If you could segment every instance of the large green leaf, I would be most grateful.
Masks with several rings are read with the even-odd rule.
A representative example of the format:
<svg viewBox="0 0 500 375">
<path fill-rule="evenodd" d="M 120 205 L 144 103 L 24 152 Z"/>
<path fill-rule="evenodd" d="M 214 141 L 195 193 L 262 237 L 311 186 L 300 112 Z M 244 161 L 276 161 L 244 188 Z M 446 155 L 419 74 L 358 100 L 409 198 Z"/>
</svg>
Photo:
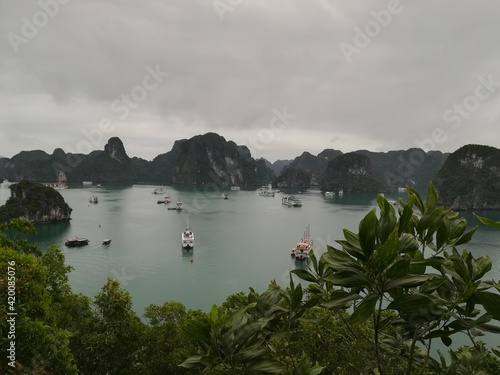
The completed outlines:
<svg viewBox="0 0 500 375">
<path fill-rule="evenodd" d="M 359 246 L 357 247 L 353 246 L 352 244 L 347 241 L 343 240 L 337 240 L 336 242 L 340 244 L 341 245 L 343 250 L 351 256 L 362 261 L 366 261 L 367 259 L 366 255 L 364 253 Z"/>
<path fill-rule="evenodd" d="M 468 232 L 464 234 L 456 241 L 454 245 L 457 246 L 470 242 L 470 239 L 471 241 L 473 235 L 477 229 L 479 227 L 475 226 Z"/>
<path fill-rule="evenodd" d="M 448 220 L 444 220 L 438 228 L 436 235 L 436 251 L 438 251 L 445 245 L 446 245 L 450 236 L 449 226 L 449 222 Z"/>
<path fill-rule="evenodd" d="M 239 352 L 236 356 L 241 363 L 247 363 L 252 362 L 261 358 L 262 358 L 269 353 L 268 349 L 259 344 L 255 344 L 251 346 L 244 349 Z"/>
<path fill-rule="evenodd" d="M 336 291 L 331 294 L 331 299 L 321 304 L 326 308 L 340 308 L 349 307 L 354 301 L 363 298 L 359 294 L 355 293 L 350 293 L 342 291 Z"/>
<path fill-rule="evenodd" d="M 379 235 L 378 235 L 380 242 L 385 243 L 390 235 L 394 230 L 397 222 L 393 205 L 388 202 L 386 198 L 381 195 L 377 196 L 377 202 L 380 208 L 379 231 Z"/>
<path fill-rule="evenodd" d="M 394 228 L 392 232 L 384 244 L 376 249 L 374 253 L 373 259 L 370 265 L 370 267 L 376 275 L 380 274 L 382 272 L 389 266 L 390 266 L 395 259 L 399 252 L 399 238 L 398 229 Z"/>
<path fill-rule="evenodd" d="M 364 322 L 368 319 L 373 316 L 375 309 L 376 304 L 379 299 L 379 295 L 375 294 L 368 294 L 358 306 L 354 309 L 353 313 L 349 319 L 349 321 L 355 324 L 359 324 Z"/>
<path fill-rule="evenodd" d="M 408 312 L 418 312 L 427 311 L 436 303 L 430 296 L 421 294 L 408 294 L 403 296 L 399 297 L 390 303 L 387 307 L 387 309 L 391 309 L 399 311 Z"/>
<path fill-rule="evenodd" d="M 390 278 L 402 276 L 407 275 L 409 271 L 410 267 L 410 259 L 408 258 L 403 258 L 394 263 L 388 270 L 387 273 L 387 277 Z"/>
<path fill-rule="evenodd" d="M 476 281 L 482 278 L 485 274 L 491 270 L 492 266 L 492 262 L 490 257 L 488 256 L 484 256 L 477 258 L 475 261 L 475 268 L 473 274 L 473 281 Z"/>
<path fill-rule="evenodd" d="M 183 362 L 178 366 L 180 366 L 184 368 L 191 369 L 200 369 L 205 367 L 208 357 L 206 356 L 193 356 L 188 358 Z"/>
<path fill-rule="evenodd" d="M 306 281 L 316 283 L 319 281 L 318 280 L 315 275 L 313 275 L 310 271 L 303 269 L 295 269 L 290 272 L 296 275 L 300 278 Z"/>
<path fill-rule="evenodd" d="M 189 338 L 199 341 L 206 342 L 210 341 L 211 337 L 210 333 L 211 333 L 209 324 L 205 321 L 200 319 L 201 320 L 190 320 L 184 325 L 183 329 Z"/>
<path fill-rule="evenodd" d="M 358 235 L 361 249 L 362 249 L 366 257 L 369 258 L 373 252 L 375 246 L 377 229 L 378 221 L 377 221 L 375 209 L 373 209 L 362 219 L 359 225 L 359 233 Z"/>
<path fill-rule="evenodd" d="M 358 235 L 347 229 L 343 229 L 344 238 L 345 238 L 348 243 L 355 247 L 360 248 L 360 244 L 359 240 Z"/>
<path fill-rule="evenodd" d="M 348 254 L 342 251 L 331 248 L 328 253 L 323 256 L 325 261 L 334 271 L 363 272 L 361 265 L 353 258 Z"/>
<path fill-rule="evenodd" d="M 466 218 L 461 217 L 461 218 L 455 220 L 451 223 L 449 239 L 454 239 L 458 238 L 463 235 L 463 234 L 467 228 L 467 223 L 465 219 Z"/>
<path fill-rule="evenodd" d="M 386 290 L 403 287 L 415 287 L 420 285 L 427 281 L 432 275 L 415 275 L 412 274 L 408 275 L 399 277 L 395 277 L 388 281 L 385 286 Z"/>
<path fill-rule="evenodd" d="M 500 222 L 496 222 L 488 218 L 479 216 L 475 214 L 474 214 L 478 219 L 480 222 L 488 226 L 491 226 L 495 228 L 500 229 Z"/>
<path fill-rule="evenodd" d="M 407 203 L 403 206 L 403 209 L 399 219 L 399 232 L 400 234 L 405 233 L 405 232 L 410 233 L 410 225 L 413 214 L 413 208 L 412 208 L 415 200 L 415 196 L 410 196 L 408 199 Z"/>
<path fill-rule="evenodd" d="M 495 293 L 484 291 L 477 291 L 475 294 L 477 298 L 487 312 L 496 320 L 500 320 L 500 295 Z"/>
<path fill-rule="evenodd" d="M 437 192 L 432 182 L 430 182 L 430 183 L 427 190 L 427 195 L 425 205 L 426 212 L 432 210 L 436 207 L 438 198 L 437 196 Z"/>
<path fill-rule="evenodd" d="M 271 374 L 269 375 L 275 374 L 277 375 L 282 373 L 283 369 L 283 364 L 279 361 L 267 359 L 268 360 L 263 360 L 251 365 L 247 369 L 247 373 L 252 374 Z"/>
<path fill-rule="evenodd" d="M 326 282 L 336 286 L 352 288 L 359 288 L 361 289 L 371 287 L 372 283 L 362 274 L 351 273 L 343 272 L 339 272 L 325 278 Z"/>
<path fill-rule="evenodd" d="M 421 293 L 425 293 L 429 294 L 433 292 L 442 286 L 447 280 L 447 278 L 439 275 L 435 275 L 428 279 L 426 282 L 421 285 L 420 290 Z"/>
</svg>

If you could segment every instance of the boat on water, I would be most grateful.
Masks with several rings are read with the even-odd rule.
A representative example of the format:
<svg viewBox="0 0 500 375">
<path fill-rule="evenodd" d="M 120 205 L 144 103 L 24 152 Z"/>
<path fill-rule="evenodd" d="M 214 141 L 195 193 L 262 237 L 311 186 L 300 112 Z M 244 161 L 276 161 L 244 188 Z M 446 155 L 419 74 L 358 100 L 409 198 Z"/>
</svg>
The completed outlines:
<svg viewBox="0 0 500 375">
<path fill-rule="evenodd" d="M 82 181 L 82 185 L 85 186 L 92 186 L 93 184 L 93 182 L 91 181 Z"/>
<path fill-rule="evenodd" d="M 275 196 L 275 192 L 271 190 L 263 190 L 259 192 L 259 195 L 265 197 L 273 197 Z"/>
<path fill-rule="evenodd" d="M 168 207 L 168 210 L 173 210 L 180 211 L 184 209 L 182 207 L 183 203 L 184 202 L 179 201 L 177 203 L 176 201 L 176 206 L 174 207 Z"/>
<path fill-rule="evenodd" d="M 292 248 L 291 252 L 291 256 L 298 260 L 305 260 L 309 259 L 309 254 L 312 249 L 313 245 L 313 241 L 310 235 L 310 226 L 308 225 L 302 239 L 297 243 L 296 247 Z"/>
<path fill-rule="evenodd" d="M 230 187 L 230 190 L 236 191 L 240 190 L 240 186 L 238 186 L 234 185 Z"/>
<path fill-rule="evenodd" d="M 152 193 L 155 194 L 165 194 L 167 192 L 165 188 L 161 187 L 157 188 L 155 188 Z"/>
<path fill-rule="evenodd" d="M 89 241 L 88 239 L 84 238 L 75 237 L 75 238 L 66 240 L 65 245 L 68 247 L 79 247 L 83 246 L 88 245 Z"/>
<path fill-rule="evenodd" d="M 58 182 L 56 183 L 43 183 L 44 186 L 51 187 L 56 190 L 63 190 L 68 188 L 67 184 L 63 182 Z"/>
<path fill-rule="evenodd" d="M 92 203 L 98 203 L 98 198 L 97 196 L 93 196 L 89 198 L 89 202 Z"/>
<path fill-rule="evenodd" d="M 186 249 L 190 249 L 194 247 L 194 234 L 189 225 L 187 225 L 181 236 L 182 243 L 182 247 Z"/>
<path fill-rule="evenodd" d="M 324 194 L 325 196 L 325 198 L 334 198 L 335 196 L 335 192 L 326 191 Z"/>
<path fill-rule="evenodd" d="M 228 193 L 222 193 L 221 195 L 221 199 L 228 199 Z"/>
<path fill-rule="evenodd" d="M 301 207 L 302 205 L 302 200 L 299 198 L 294 197 L 296 196 L 286 196 L 282 197 L 282 204 L 289 207 Z"/>
<path fill-rule="evenodd" d="M 102 241 L 102 245 L 106 246 L 109 245 L 111 245 L 109 244 L 113 241 L 112 240 L 108 238 L 109 239 L 105 239 Z"/>
<path fill-rule="evenodd" d="M 171 200 L 170 196 L 165 196 L 163 200 L 158 200 L 157 203 L 160 204 L 167 204 L 171 203 L 172 200 Z"/>
</svg>

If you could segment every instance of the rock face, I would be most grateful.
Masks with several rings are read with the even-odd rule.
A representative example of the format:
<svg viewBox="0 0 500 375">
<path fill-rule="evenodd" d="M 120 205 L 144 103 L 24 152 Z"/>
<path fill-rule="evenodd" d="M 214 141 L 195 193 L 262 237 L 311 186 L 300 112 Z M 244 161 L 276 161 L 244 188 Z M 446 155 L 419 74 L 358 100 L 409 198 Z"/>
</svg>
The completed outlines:
<svg viewBox="0 0 500 375">
<path fill-rule="evenodd" d="M 329 162 L 320 185 L 322 191 L 332 191 L 336 192 L 340 190 L 356 192 L 382 192 L 386 190 L 386 186 L 374 177 L 370 160 L 367 156 L 355 153 L 347 153 L 336 158 Z"/>
<path fill-rule="evenodd" d="M 187 140 L 176 141 L 171 151 L 165 154 L 160 155 L 152 161 L 152 167 L 157 173 L 156 178 L 174 184 L 187 184 L 192 185 L 215 184 L 222 186 L 238 185 L 242 187 L 257 186 L 259 182 L 257 175 L 258 165 L 256 161 L 247 154 L 232 141 L 226 141 L 224 137 L 214 133 L 207 133 L 203 135 L 198 135 Z"/>
<path fill-rule="evenodd" d="M 307 188 L 318 185 L 320 177 L 326 168 L 329 161 L 342 154 L 340 151 L 328 149 L 321 152 L 317 157 L 308 152 L 304 152 L 283 168 L 277 180 L 277 186 L 284 188 Z"/>
<path fill-rule="evenodd" d="M 39 184 L 30 182 L 27 180 L 23 180 L 18 183 L 10 186 L 11 196 L 7 201 L 5 205 L 0 207 L 0 222 L 4 223 L 13 218 L 21 218 L 29 220 L 35 223 L 47 223 L 70 220 L 72 210 L 61 195 L 61 194 L 52 188 Z"/>
<path fill-rule="evenodd" d="M 438 195 L 441 201 L 440 203 L 455 210 L 475 210 L 479 209 L 488 210 L 500 210 L 500 150 L 492 147 L 479 145 L 466 145 L 457 150 L 449 156 L 433 181 L 438 191 Z"/>
</svg>

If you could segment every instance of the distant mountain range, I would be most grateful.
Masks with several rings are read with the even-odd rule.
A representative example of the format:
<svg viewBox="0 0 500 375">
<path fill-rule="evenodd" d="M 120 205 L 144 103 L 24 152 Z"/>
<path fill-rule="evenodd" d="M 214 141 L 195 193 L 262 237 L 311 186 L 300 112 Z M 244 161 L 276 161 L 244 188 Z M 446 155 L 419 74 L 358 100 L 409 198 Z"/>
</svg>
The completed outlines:
<svg viewBox="0 0 500 375">
<path fill-rule="evenodd" d="M 188 184 L 193 185 L 216 184 L 222 187 L 235 185 L 250 189 L 269 183 L 281 188 L 307 189 L 312 187 L 325 191 L 333 190 L 378 192 L 395 190 L 408 185 L 421 190 L 425 189 L 434 178 L 444 201 L 461 209 L 477 207 L 483 196 L 475 194 L 477 202 L 469 204 L 465 192 L 478 181 L 489 181 L 483 190 L 485 199 L 489 199 L 485 207 L 496 207 L 487 191 L 499 191 L 499 171 L 496 166 L 499 150 L 492 147 L 472 145 L 464 146 L 450 160 L 450 154 L 437 151 L 425 152 L 418 148 L 385 152 L 375 152 L 360 150 L 345 154 L 338 150 L 326 149 L 317 155 L 305 151 L 293 160 L 278 160 L 274 164 L 264 159 L 253 159 L 247 146 L 241 146 L 215 133 L 206 134 L 176 141 L 170 151 L 159 155 L 150 161 L 135 157 L 129 157 L 121 140 L 115 137 L 110 139 L 103 150 L 94 151 L 87 155 L 67 153 L 58 147 L 51 155 L 43 151 L 23 151 L 11 158 L 0 158 L 0 176 L 10 181 L 25 179 L 35 182 L 57 182 L 80 183 L 87 180 L 96 183 L 129 183 Z M 456 192 L 461 198 L 456 202 L 455 186 L 462 188 Z M 475 159 L 483 161 L 474 164 Z M 473 174 L 469 168 L 475 168 Z M 472 175 L 476 180 L 470 181 Z"/>
</svg>

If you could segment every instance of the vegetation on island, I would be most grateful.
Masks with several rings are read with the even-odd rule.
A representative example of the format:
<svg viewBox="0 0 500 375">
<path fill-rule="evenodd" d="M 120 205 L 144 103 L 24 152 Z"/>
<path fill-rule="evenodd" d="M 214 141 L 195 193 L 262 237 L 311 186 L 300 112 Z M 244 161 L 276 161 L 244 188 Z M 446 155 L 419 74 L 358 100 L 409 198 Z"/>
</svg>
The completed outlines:
<svg viewBox="0 0 500 375">
<path fill-rule="evenodd" d="M 23 218 L 31 221 L 35 223 L 45 223 L 70 220 L 72 210 L 65 201 L 61 194 L 52 188 L 37 183 L 33 183 L 27 180 L 23 180 L 18 183 L 10 185 L 11 196 L 4 205 L 0 207 L 0 223 L 5 223 L 14 218 Z"/>
<path fill-rule="evenodd" d="M 371 162 L 367 156 L 355 153 L 347 153 L 336 158 L 329 162 L 322 179 L 320 183 L 320 189 L 323 191 L 332 191 L 336 192 L 340 190 L 356 192 L 383 192 L 387 190 L 387 186 L 382 183 L 373 175 Z"/>
<path fill-rule="evenodd" d="M 133 310 L 131 296 L 115 280 L 109 279 L 94 299 L 73 293 L 68 282 L 69 266 L 65 265 L 63 253 L 53 245 L 44 253 L 35 245 L 20 239 L 12 239 L 12 232 L 33 232 L 33 224 L 18 218 L 0 227 L 0 264 L 5 271 L 8 264 L 15 264 L 16 318 L 16 357 L 13 369 L 5 359 L 0 364 L 0 373 L 65 374 L 203 374 L 209 375 L 258 374 L 316 375 L 323 374 L 441 374 L 498 374 L 500 348 L 488 347 L 480 341 L 482 333 L 499 333 L 500 282 L 486 278 L 493 264 L 487 255 L 476 258 L 463 247 L 473 238 L 476 227 L 468 229 L 466 220 L 450 209 L 439 205 L 436 191 L 431 183 L 425 201 L 410 187 L 406 201 L 401 200 L 396 208 L 380 195 L 377 199 L 377 206 L 360 221 L 358 233 L 345 229 L 343 238 L 319 257 L 312 254 L 309 269 L 295 269 L 287 288 L 271 281 L 267 290 L 261 293 L 251 289 L 248 294 L 242 292 L 231 295 L 220 306 L 214 305 L 210 311 L 188 310 L 179 302 L 147 306 L 142 321 Z M 448 347 L 459 333 L 471 339 L 469 345 L 434 354 L 433 343 L 438 340 Z M 6 276 L 0 276 L 0 308 L 4 317 L 8 309 Z M 0 348 L 9 348 L 8 326 L 4 318 L 1 324 Z M 500 227 L 500 223 L 481 218 L 484 224 Z"/>
<path fill-rule="evenodd" d="M 490 209 L 500 210 L 500 150 L 492 147 L 479 145 L 468 145 L 460 148 L 449 156 L 437 175 L 433 180 L 439 193 L 440 199 L 443 204 L 457 210 Z"/>
</svg>

